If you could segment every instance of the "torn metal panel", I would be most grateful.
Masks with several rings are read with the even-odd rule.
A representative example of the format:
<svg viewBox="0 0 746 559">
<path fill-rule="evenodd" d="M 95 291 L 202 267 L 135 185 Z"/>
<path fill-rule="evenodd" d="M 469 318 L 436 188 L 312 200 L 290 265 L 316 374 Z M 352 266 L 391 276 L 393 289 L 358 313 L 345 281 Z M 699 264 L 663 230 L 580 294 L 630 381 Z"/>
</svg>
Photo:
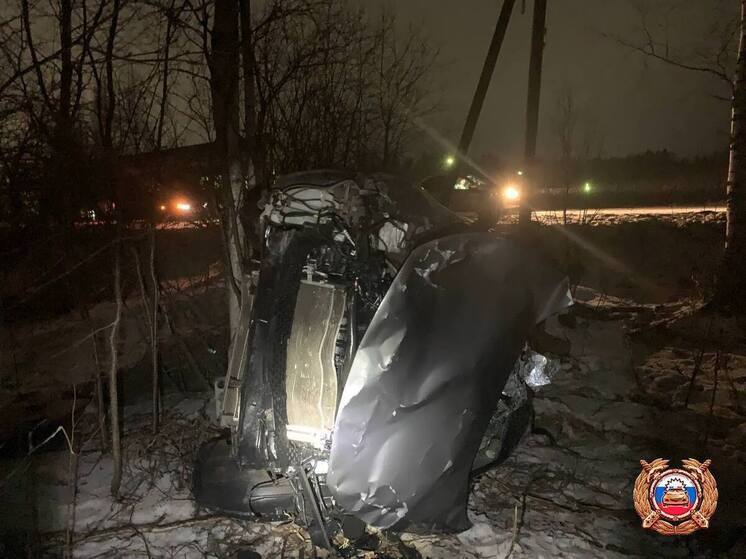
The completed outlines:
<svg viewBox="0 0 746 559">
<path fill-rule="evenodd" d="M 288 438 L 294 440 L 289 431 L 306 433 L 309 430 L 325 434 L 332 429 L 336 410 L 338 389 L 337 374 L 334 361 L 336 341 L 346 306 L 346 292 L 344 288 L 332 284 L 302 280 L 298 293 L 291 333 L 287 343 L 286 362 L 286 375 Z"/>
<path fill-rule="evenodd" d="M 327 482 L 339 505 L 371 526 L 432 530 L 463 530 L 469 526 L 466 511 L 469 476 L 479 445 L 531 327 L 572 303 L 566 279 L 536 256 L 512 242 L 489 233 L 452 235 L 420 246 L 410 254 L 377 311 L 357 350 L 341 400 L 334 431 Z"/>
<path fill-rule="evenodd" d="M 286 377 L 285 373 L 287 340 L 290 336 L 300 279 L 306 255 L 315 240 L 301 238 L 295 230 L 279 231 L 268 239 L 265 256 L 262 260 L 253 308 L 250 338 L 250 358 L 247 363 L 241 388 L 240 414 L 237 433 L 238 443 L 237 453 L 242 467 L 261 469 L 268 466 L 284 468 L 289 465 L 289 451 L 286 433 Z"/>
<path fill-rule="evenodd" d="M 249 345 L 251 314 L 254 297 L 252 290 L 258 280 L 258 273 L 254 272 L 243 277 L 241 283 L 241 309 L 237 331 L 231 345 L 228 369 L 224 382 L 224 388 L 220 398 L 219 420 L 222 427 L 236 427 L 238 423 L 240 410 L 240 395 L 243 375 L 249 356 Z"/>
</svg>

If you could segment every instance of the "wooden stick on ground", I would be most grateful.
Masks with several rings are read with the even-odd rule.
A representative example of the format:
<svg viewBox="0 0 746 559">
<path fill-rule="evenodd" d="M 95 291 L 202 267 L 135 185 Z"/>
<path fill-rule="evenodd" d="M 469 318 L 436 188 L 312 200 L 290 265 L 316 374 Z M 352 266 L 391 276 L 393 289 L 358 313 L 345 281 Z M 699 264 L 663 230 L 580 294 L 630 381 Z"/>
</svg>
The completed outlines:
<svg viewBox="0 0 746 559">
<path fill-rule="evenodd" d="M 121 431 L 119 417 L 119 411 L 117 377 L 118 360 L 117 347 L 122 308 L 121 276 L 120 263 L 120 245 L 118 241 L 114 247 L 114 291 L 116 303 L 115 317 L 109 338 L 109 345 L 111 356 L 109 374 L 109 384 L 111 427 L 111 443 L 114 468 L 111 483 L 111 492 L 114 497 L 118 498 L 121 483 L 122 467 L 121 440 Z"/>
<path fill-rule="evenodd" d="M 108 441 L 108 434 L 106 426 L 106 414 L 104 398 L 102 372 L 98 352 L 97 339 L 94 331 L 91 336 L 93 343 L 95 366 L 96 395 L 97 401 L 97 411 L 99 428 L 101 444 L 102 448 L 107 448 L 109 444 Z"/>
<path fill-rule="evenodd" d="M 150 229 L 150 272 L 153 294 L 153 299 L 151 308 L 152 316 L 150 323 L 151 329 L 152 378 L 152 433 L 156 434 L 158 429 L 161 411 L 160 400 L 160 387 L 159 370 L 158 347 L 158 315 L 160 287 L 157 277 L 155 262 L 156 241 L 155 230 L 155 226 L 151 222 Z"/>
</svg>

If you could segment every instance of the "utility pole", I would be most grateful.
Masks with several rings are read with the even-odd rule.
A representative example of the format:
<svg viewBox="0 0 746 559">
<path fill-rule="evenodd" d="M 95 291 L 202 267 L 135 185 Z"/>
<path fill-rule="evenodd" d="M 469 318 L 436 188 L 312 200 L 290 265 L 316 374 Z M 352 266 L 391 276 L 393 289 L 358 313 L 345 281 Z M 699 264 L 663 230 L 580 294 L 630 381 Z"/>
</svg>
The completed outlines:
<svg viewBox="0 0 746 559">
<path fill-rule="evenodd" d="M 482 70 L 481 74 L 460 139 L 458 149 L 461 156 L 465 156 L 468 152 L 490 83 L 512 13 L 516 0 L 504 0 L 485 61 Z"/>
<path fill-rule="evenodd" d="M 531 219 L 531 195 L 536 186 L 535 173 L 535 163 L 539 113 L 543 58 L 545 44 L 547 0 L 535 0 L 534 5 L 532 37 L 529 73 L 528 94 L 526 118 L 526 139 L 524 156 L 527 179 L 521 202 L 519 214 L 519 224 L 528 224 Z"/>
</svg>

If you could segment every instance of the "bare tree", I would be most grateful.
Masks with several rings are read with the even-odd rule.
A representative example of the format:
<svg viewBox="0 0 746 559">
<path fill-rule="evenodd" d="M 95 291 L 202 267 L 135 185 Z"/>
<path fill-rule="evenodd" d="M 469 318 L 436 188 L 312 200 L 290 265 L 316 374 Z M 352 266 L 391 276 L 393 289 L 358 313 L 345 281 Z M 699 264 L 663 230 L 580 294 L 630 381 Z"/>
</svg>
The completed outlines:
<svg viewBox="0 0 746 559">
<path fill-rule="evenodd" d="M 427 78 L 438 54 L 423 37 L 419 29 L 410 26 L 403 41 L 396 36 L 396 19 L 392 16 L 383 16 L 377 32 L 378 66 L 374 88 L 374 93 L 382 129 L 381 164 L 385 169 L 398 159 L 412 119 L 421 118 L 435 108 Z"/>
<path fill-rule="evenodd" d="M 736 3 L 731 0 L 711 0 L 706 11 L 702 12 L 702 3 L 694 0 L 628 0 L 638 16 L 637 36 L 632 38 L 616 36 L 611 37 L 621 44 L 650 58 L 681 69 L 709 75 L 730 90 L 732 86 L 736 62 L 736 52 L 740 30 Z"/>
<path fill-rule="evenodd" d="M 356 2 L 328 0 L 270 0 L 252 5 L 250 0 L 60 0 L 60 9 L 43 3 L 21 0 L 0 21 L 0 179 L 3 190 L 0 205 L 24 210 L 6 213 L 37 222 L 39 212 L 52 218 L 63 214 L 69 227 L 83 209 L 114 201 L 123 208 L 153 204 L 137 188 L 125 188 L 117 173 L 120 156 L 191 143 L 214 142 L 213 161 L 219 171 L 211 182 L 225 237 L 226 263 L 232 324 L 237 316 L 238 298 L 251 253 L 247 231 L 254 227 L 258 193 L 279 173 L 314 167 L 396 168 L 416 134 L 414 119 L 431 111 L 436 104 L 429 78 L 437 53 L 417 28 L 401 34 L 391 14 L 371 16 Z M 156 390 L 157 356 L 153 356 L 154 398 Z"/>
<path fill-rule="evenodd" d="M 714 0 L 703 13 L 700 2 L 658 2 L 654 4 L 637 0 L 634 4 L 639 14 L 639 36 L 635 39 L 614 37 L 620 43 L 662 63 L 685 70 L 712 76 L 713 80 L 727 91 L 728 96 L 715 95 L 731 101 L 731 125 L 729 147 L 730 155 L 726 191 L 727 223 L 723 258 L 717 275 L 712 305 L 716 308 L 728 311 L 743 311 L 746 307 L 746 122 L 746 0 L 741 0 L 740 4 L 732 0 Z M 685 37 L 676 42 L 677 21 L 686 10 L 696 10 L 697 17 L 693 19 L 700 27 L 696 33 L 686 30 Z"/>
<path fill-rule="evenodd" d="M 559 88 L 556 98 L 556 107 L 553 121 L 554 129 L 559 143 L 561 159 L 568 159 L 573 158 L 576 139 L 576 132 L 580 117 L 580 111 L 577 102 L 574 90 L 569 83 L 565 83 Z"/>
<path fill-rule="evenodd" d="M 113 462 L 113 473 L 111 483 L 111 493 L 114 497 L 118 497 L 121 483 L 122 467 L 121 428 L 119 414 L 118 383 L 118 357 L 119 327 L 121 319 L 122 305 L 120 251 L 121 251 L 119 239 L 114 245 L 114 278 L 115 316 L 110 330 L 109 341 L 110 360 L 109 369 L 109 390 L 112 456 Z"/>
<path fill-rule="evenodd" d="M 70 188 L 50 188 L 60 181 L 31 176 L 32 185 L 13 184 L 15 192 L 38 189 L 40 202 L 50 216 L 60 215 L 54 208 L 63 202 L 71 215 L 103 198 L 100 186 L 111 181 L 95 179 L 88 163 L 99 159 L 104 150 L 113 157 L 191 143 L 220 141 L 213 113 L 210 52 L 215 38 L 212 34 L 218 1 L 212 0 L 79 0 L 62 3 L 62 11 L 51 11 L 46 4 L 20 0 L 17 12 L 0 24 L 0 82 L 0 121 L 14 126 L 13 134 L 3 134 L 0 156 L 3 173 L 17 175 L 23 170 L 16 155 L 33 153 L 49 177 L 70 176 Z M 250 187 L 256 182 L 265 189 L 274 174 L 308 167 L 333 166 L 395 169 L 417 132 L 413 120 L 432 111 L 437 99 L 428 77 L 437 53 L 416 27 L 400 33 L 391 14 L 372 17 L 354 2 L 326 0 L 270 0 L 252 6 L 248 0 L 238 1 L 239 81 L 237 134 L 244 194 L 237 207 L 249 227 L 245 209 L 255 206 Z M 54 41 L 39 21 L 58 21 Z M 52 170 L 49 159 L 68 165 L 67 174 Z M 57 134 L 70 134 L 69 142 Z M 142 26 L 143 20 L 158 24 Z"/>
<path fill-rule="evenodd" d="M 580 122 L 580 148 L 581 150 L 580 154 L 586 161 L 592 158 L 599 158 L 603 157 L 605 150 L 605 132 L 603 127 L 597 116 L 587 112 L 581 115 Z"/>
<path fill-rule="evenodd" d="M 215 0 L 211 50 L 207 53 L 210 76 L 213 122 L 215 130 L 215 155 L 221 162 L 222 178 L 219 189 L 219 198 L 222 215 L 223 232 L 228 254 L 226 276 L 229 301 L 230 330 L 231 335 L 237 330 L 240 313 L 240 287 L 247 250 L 245 233 L 239 217 L 245 193 L 245 185 L 241 162 L 241 142 L 239 116 L 239 66 L 240 58 L 239 13 L 238 4 L 231 0 Z"/>
<path fill-rule="evenodd" d="M 378 21 L 371 21 L 363 10 L 345 2 L 326 0 L 270 0 L 254 11 L 249 1 L 226 4 L 220 1 L 204 3 L 201 9 L 185 10 L 181 17 L 194 45 L 201 41 L 207 63 L 210 102 L 204 101 L 203 79 L 193 75 L 189 103 L 214 141 L 214 155 L 221 172 L 216 192 L 223 228 L 232 322 L 235 326 L 241 282 L 251 250 L 249 239 L 256 205 L 256 186 L 267 188 L 271 175 L 305 168 L 336 167 L 380 168 L 395 167 L 412 133 L 414 119 L 428 113 L 435 105 L 427 79 L 437 54 L 416 28 L 403 37 L 395 31 L 396 20 L 386 14 Z M 204 115 L 207 105 L 211 114 Z"/>
<path fill-rule="evenodd" d="M 155 224 L 151 222 L 149 233 L 149 261 L 150 277 L 152 288 L 152 304 L 150 309 L 151 317 L 150 323 L 151 337 L 152 411 L 152 433 L 156 434 L 158 430 L 161 410 L 159 364 L 158 323 L 158 311 L 160 303 L 160 286 L 157 275 L 156 268 L 156 231 Z"/>
<path fill-rule="evenodd" d="M 557 95 L 555 112 L 552 124 L 557 137 L 560 149 L 560 157 L 561 173 L 564 190 L 563 215 L 563 224 L 567 225 L 567 213 L 572 173 L 572 166 L 576 137 L 576 130 L 578 125 L 580 114 L 573 89 L 569 82 L 565 82 L 559 89 Z"/>
<path fill-rule="evenodd" d="M 726 194 L 727 218 L 724 258 L 718 278 L 714 300 L 715 304 L 721 307 L 741 311 L 746 308 L 746 0 L 741 0 L 740 33 L 736 71 L 733 83 L 733 91 L 728 176 Z"/>
<path fill-rule="evenodd" d="M 21 32 L 15 36 L 18 41 L 3 45 L 5 49 L 20 48 L 20 54 L 14 60 L 15 70 L 4 85 L 19 88 L 22 93 L 25 109 L 35 131 L 41 135 L 52 156 L 47 165 L 48 174 L 44 195 L 40 199 L 42 216 L 48 220 L 70 225 L 82 203 L 85 193 L 82 175 L 85 166 L 82 162 L 79 120 L 82 94 L 86 82 L 84 74 L 85 54 L 96 32 L 102 28 L 103 22 L 112 16 L 104 13 L 104 2 L 91 12 L 86 4 L 76 6 L 71 0 L 61 0 L 59 9 L 49 13 L 41 12 L 39 4 L 30 4 L 28 0 L 21 0 L 17 22 Z M 36 22 L 51 16 L 57 36 L 51 41 Z M 26 73 L 32 73 L 35 78 L 33 82 L 26 80 Z M 45 52 L 50 48 L 55 50 L 53 54 Z"/>
<path fill-rule="evenodd" d="M 296 6 L 282 17 L 273 17 L 273 8 L 267 8 L 260 16 L 255 35 L 257 86 L 257 135 L 265 140 L 268 167 L 278 172 L 328 166 L 395 169 L 415 132 L 414 120 L 432 112 L 438 104 L 429 76 L 438 54 L 417 27 L 401 34 L 394 17 L 386 13 L 373 20 L 363 11 L 343 2 L 317 0 Z"/>
</svg>

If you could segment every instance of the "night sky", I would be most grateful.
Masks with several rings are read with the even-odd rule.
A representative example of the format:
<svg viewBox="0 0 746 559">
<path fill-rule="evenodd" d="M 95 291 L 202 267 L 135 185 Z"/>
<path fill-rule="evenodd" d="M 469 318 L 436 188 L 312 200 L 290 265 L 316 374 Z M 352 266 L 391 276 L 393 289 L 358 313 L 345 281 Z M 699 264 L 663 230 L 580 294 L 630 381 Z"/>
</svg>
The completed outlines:
<svg viewBox="0 0 746 559">
<path fill-rule="evenodd" d="M 714 78 L 673 68 L 646 58 L 602 34 L 634 38 L 639 19 L 629 0 L 549 0 L 547 47 L 545 56 L 540 129 L 540 150 L 543 155 L 556 156 L 559 148 L 552 122 L 559 90 L 570 87 L 581 110 L 578 137 L 585 135 L 584 130 L 598 130 L 604 142 L 592 142 L 603 155 L 623 155 L 647 150 L 668 149 L 682 155 L 704 154 L 727 149 L 729 105 L 713 95 L 727 95 L 726 89 Z M 398 0 L 388 3 L 402 22 L 421 24 L 428 35 L 441 49 L 441 69 L 437 72 L 443 94 L 441 111 L 426 121 L 452 142 L 458 139 L 502 2 L 498 0 Z M 476 156 L 491 151 L 505 159 L 518 158 L 522 152 L 531 19 L 533 1 L 526 1 L 526 14 L 521 15 L 521 0 L 518 0 L 470 153 Z M 702 36 L 710 1 L 699 0 L 678 19 L 671 43 L 682 44 L 689 37 Z"/>
</svg>

